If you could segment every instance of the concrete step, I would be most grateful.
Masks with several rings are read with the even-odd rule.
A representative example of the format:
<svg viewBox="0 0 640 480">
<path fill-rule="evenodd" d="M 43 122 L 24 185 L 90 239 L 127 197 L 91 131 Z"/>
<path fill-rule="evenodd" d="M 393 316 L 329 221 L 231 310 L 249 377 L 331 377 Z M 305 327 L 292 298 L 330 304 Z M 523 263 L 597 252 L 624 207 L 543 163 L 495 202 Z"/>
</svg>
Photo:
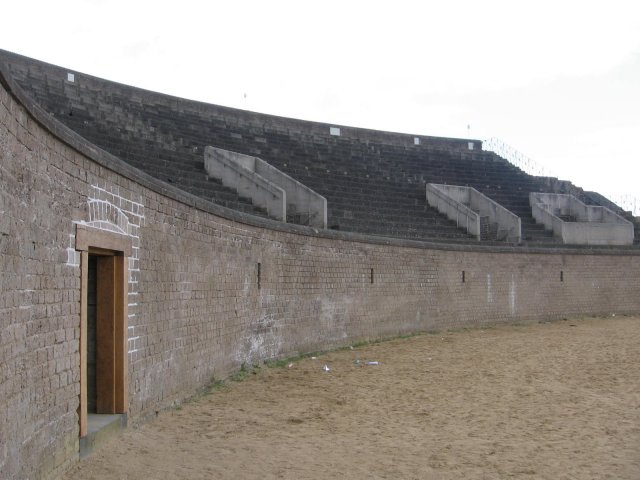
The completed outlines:
<svg viewBox="0 0 640 480">
<path fill-rule="evenodd" d="M 127 414 L 90 414 L 88 416 L 88 432 L 86 436 L 80 439 L 80 457 L 81 459 L 86 457 L 119 435 L 127 426 Z"/>
</svg>

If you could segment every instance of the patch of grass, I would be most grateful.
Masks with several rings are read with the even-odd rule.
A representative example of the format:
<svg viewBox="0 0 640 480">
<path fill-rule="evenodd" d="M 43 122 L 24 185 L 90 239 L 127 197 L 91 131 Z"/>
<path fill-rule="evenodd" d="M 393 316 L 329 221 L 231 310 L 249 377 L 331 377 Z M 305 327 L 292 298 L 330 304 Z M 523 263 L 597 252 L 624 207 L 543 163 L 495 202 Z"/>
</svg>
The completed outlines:
<svg viewBox="0 0 640 480">
<path fill-rule="evenodd" d="M 225 380 L 216 380 L 214 375 L 212 376 L 209 382 L 203 387 L 191 398 L 186 402 L 197 401 L 201 397 L 212 394 L 213 393 L 225 389 L 226 385 Z"/>
<path fill-rule="evenodd" d="M 318 351 L 314 352 L 305 353 L 277 360 L 271 360 L 265 361 L 265 365 L 271 368 L 282 368 L 289 365 L 291 363 L 295 363 L 302 360 L 306 358 L 317 357 L 326 353 L 328 353 L 324 351 Z"/>
<path fill-rule="evenodd" d="M 248 367 L 245 363 L 242 363 L 240 370 L 235 374 L 230 377 L 230 381 L 231 380 L 235 382 L 239 382 L 244 380 L 248 377 L 252 375 L 257 375 L 260 370 L 260 365 L 253 365 Z"/>
<path fill-rule="evenodd" d="M 350 346 L 341 348 L 341 350 L 354 348 L 353 349 L 366 347 L 369 346 L 376 344 L 382 343 L 383 340 L 379 339 L 374 339 L 376 340 L 367 340 L 356 342 L 351 345 Z"/>
<path fill-rule="evenodd" d="M 226 386 L 224 380 L 218 380 L 212 379 L 212 384 L 208 387 L 207 392 L 209 394 L 214 392 L 217 391 L 223 390 Z"/>
<path fill-rule="evenodd" d="M 416 332 L 412 333 L 401 334 L 391 337 L 386 337 L 377 339 L 360 341 L 352 344 L 346 347 L 342 347 L 336 350 L 341 350 L 361 348 L 384 343 L 391 341 L 398 340 L 405 340 L 424 335 L 426 332 Z M 428 332 L 429 333 L 435 333 L 433 332 Z"/>
<path fill-rule="evenodd" d="M 210 382 L 188 401 L 195 401 L 200 397 L 213 394 L 213 393 L 223 391 L 229 387 L 228 382 L 240 382 L 252 375 L 257 375 L 260 370 L 260 365 L 247 366 L 244 362 L 239 371 L 229 377 L 225 380 L 218 380 L 212 376 Z"/>
</svg>

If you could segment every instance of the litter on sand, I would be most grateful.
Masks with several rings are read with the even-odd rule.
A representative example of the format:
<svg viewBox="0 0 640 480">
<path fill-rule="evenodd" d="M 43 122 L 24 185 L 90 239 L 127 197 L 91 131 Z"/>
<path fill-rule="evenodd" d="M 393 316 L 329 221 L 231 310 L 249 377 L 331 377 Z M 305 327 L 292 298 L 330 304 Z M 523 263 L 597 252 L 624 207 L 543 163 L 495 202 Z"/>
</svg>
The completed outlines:
<svg viewBox="0 0 640 480">
<path fill-rule="evenodd" d="M 352 362 L 356 365 L 378 365 L 381 363 L 378 361 L 366 361 L 366 362 L 359 359 L 357 359 Z"/>
<path fill-rule="evenodd" d="M 329 372 L 331 370 L 330 367 L 329 367 L 325 364 L 323 368 L 323 369 L 325 372 Z"/>
</svg>

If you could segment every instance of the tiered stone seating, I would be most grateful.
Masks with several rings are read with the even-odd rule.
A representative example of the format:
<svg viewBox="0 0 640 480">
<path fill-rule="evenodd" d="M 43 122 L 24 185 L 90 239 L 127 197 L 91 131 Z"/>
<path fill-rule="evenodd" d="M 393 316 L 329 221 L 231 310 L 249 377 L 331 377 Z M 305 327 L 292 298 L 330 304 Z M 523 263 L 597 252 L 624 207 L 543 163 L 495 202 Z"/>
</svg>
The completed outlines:
<svg viewBox="0 0 640 480">
<path fill-rule="evenodd" d="M 355 133 L 342 137 L 329 135 L 329 126 L 312 122 L 304 122 L 248 112 L 176 98 L 78 74 L 73 83 L 67 81 L 67 70 L 0 51 L 0 61 L 6 61 L 18 83 L 46 109 L 71 128 L 98 146 L 161 180 L 213 202 L 234 209 L 262 216 L 266 213 L 214 179 L 208 178 L 204 169 L 204 148 L 208 145 L 260 157 L 327 198 L 329 228 L 341 230 L 409 238 L 454 241 L 473 241 L 469 235 L 426 203 L 425 186 L 428 182 L 472 186 L 521 217 L 524 242 L 553 242 L 551 235 L 533 221 L 528 201 L 529 191 L 545 191 L 543 185 L 493 153 L 468 149 L 465 141 L 424 137 L 419 145 L 413 145 L 413 136 L 354 129 Z"/>
</svg>

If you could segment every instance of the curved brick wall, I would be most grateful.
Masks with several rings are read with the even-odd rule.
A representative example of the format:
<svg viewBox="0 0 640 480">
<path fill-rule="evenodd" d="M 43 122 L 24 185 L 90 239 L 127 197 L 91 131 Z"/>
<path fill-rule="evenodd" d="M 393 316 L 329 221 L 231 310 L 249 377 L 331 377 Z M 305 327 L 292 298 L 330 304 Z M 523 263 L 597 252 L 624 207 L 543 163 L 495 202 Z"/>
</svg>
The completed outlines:
<svg viewBox="0 0 640 480">
<path fill-rule="evenodd" d="M 128 358 L 129 416 L 134 420 L 189 396 L 214 377 L 222 378 L 247 363 L 404 333 L 503 322 L 531 321 L 583 314 L 640 313 L 640 257 L 636 250 L 543 250 L 441 245 L 370 237 L 290 226 L 220 208 L 162 183 L 98 149 L 45 113 L 9 79 L 3 77 L 0 93 L 0 421 L 0 478 L 54 477 L 78 459 L 80 280 L 79 256 L 74 247 L 75 226 L 120 232 L 131 240 L 132 254 L 128 262 L 129 304 Z"/>
</svg>

